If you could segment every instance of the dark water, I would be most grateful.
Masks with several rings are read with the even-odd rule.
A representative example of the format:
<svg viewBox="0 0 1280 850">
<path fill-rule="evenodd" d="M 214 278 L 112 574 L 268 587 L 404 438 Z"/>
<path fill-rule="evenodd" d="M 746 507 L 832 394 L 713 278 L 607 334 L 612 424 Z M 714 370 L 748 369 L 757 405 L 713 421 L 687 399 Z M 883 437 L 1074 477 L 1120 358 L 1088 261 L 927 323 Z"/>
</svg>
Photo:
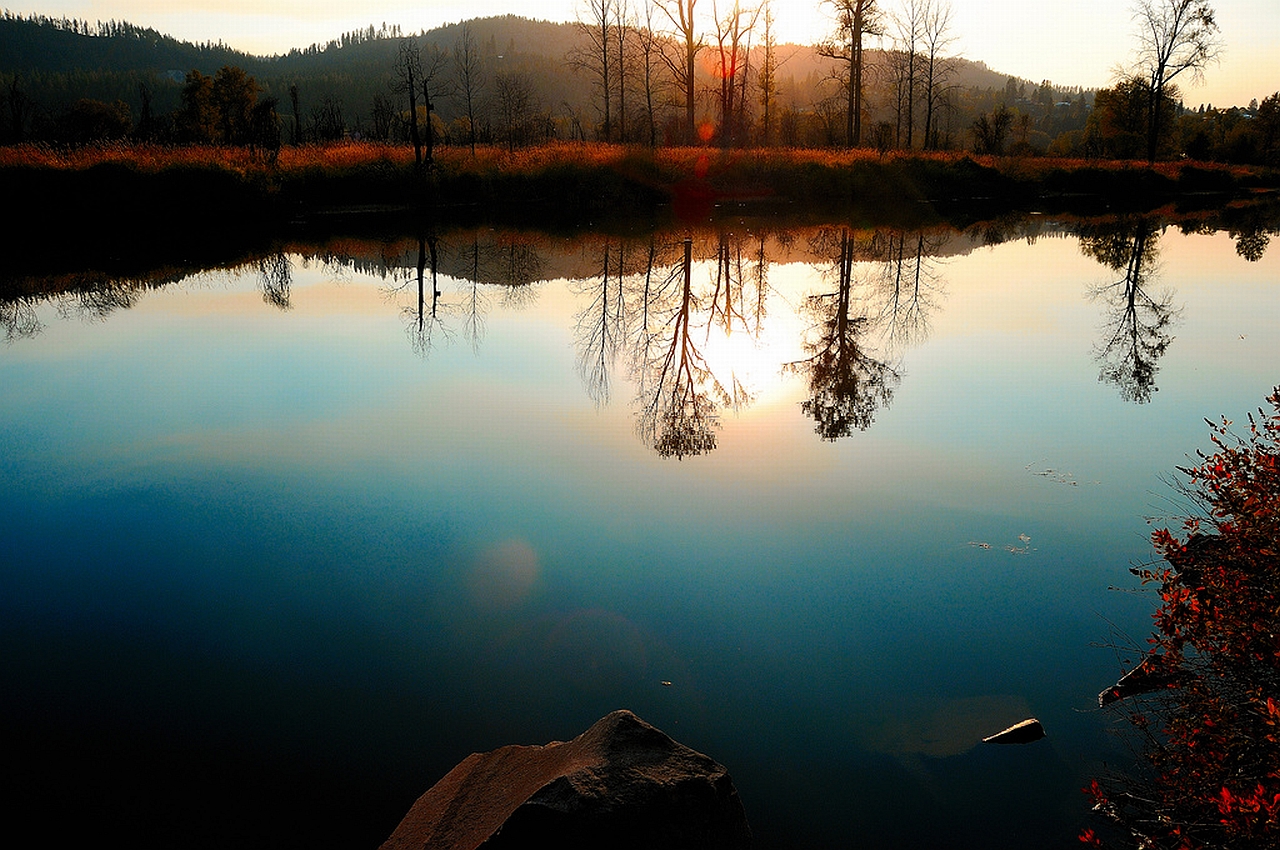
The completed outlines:
<svg viewBox="0 0 1280 850">
<path fill-rule="evenodd" d="M 1142 643 L 1153 601 L 1133 588 L 1127 567 L 1150 557 L 1149 530 L 1186 510 L 1169 483 L 1175 467 L 1208 441 L 1203 417 L 1243 419 L 1278 382 L 1280 257 L 1264 238 L 1158 221 L 1028 222 L 964 232 L 762 228 L 741 222 L 703 231 L 552 239 L 483 229 L 292 246 L 238 269 L 108 283 L 84 278 L 5 300 L 0 365 L 0 656 L 7 797 L 15 817 L 61 845 L 119 835 L 136 847 L 376 847 L 415 798 L 470 751 L 568 738 L 622 706 L 729 766 L 761 847 L 1071 847 L 1088 814 L 1080 787 L 1091 773 L 1129 757 L 1094 697 L 1121 672 L 1125 654 L 1101 644 Z M 1049 737 L 1026 747 L 980 746 L 979 739 L 1035 715 Z"/>
</svg>

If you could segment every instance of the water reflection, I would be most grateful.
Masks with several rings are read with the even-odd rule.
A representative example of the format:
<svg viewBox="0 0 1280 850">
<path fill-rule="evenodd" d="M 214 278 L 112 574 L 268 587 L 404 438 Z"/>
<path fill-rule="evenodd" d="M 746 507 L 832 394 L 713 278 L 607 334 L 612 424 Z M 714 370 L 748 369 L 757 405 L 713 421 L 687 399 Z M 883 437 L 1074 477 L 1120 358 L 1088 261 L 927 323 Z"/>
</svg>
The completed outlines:
<svg viewBox="0 0 1280 850">
<path fill-rule="evenodd" d="M 1052 221 L 1036 216 L 978 223 L 962 233 L 954 230 L 856 229 L 846 226 L 780 228 L 775 222 L 620 236 L 584 234 L 574 240 L 486 228 L 456 229 L 420 222 L 412 236 L 331 240 L 318 246 L 294 245 L 247 258 L 243 269 L 255 275 L 264 302 L 287 311 L 296 300 L 295 264 L 317 258 L 331 270 L 352 269 L 391 281 L 386 294 L 398 303 L 411 349 L 423 358 L 460 336 L 478 353 L 485 340 L 491 311 L 532 305 L 543 280 L 564 278 L 578 303 L 572 326 L 578 369 L 586 394 L 599 408 L 611 404 L 619 382 L 628 384 L 639 439 L 663 456 L 683 458 L 714 451 L 723 413 L 747 409 L 758 396 L 745 367 L 759 349 L 777 297 L 769 276 L 778 262 L 807 265 L 816 290 L 784 296 L 785 311 L 806 325 L 797 344 L 805 356 L 770 367 L 805 380 L 808 396 L 800 406 L 825 441 L 868 429 L 903 380 L 902 354 L 926 339 L 945 292 L 943 258 L 1016 238 L 1079 237 L 1081 251 L 1117 274 L 1088 292 L 1106 314 L 1096 349 L 1100 380 L 1116 386 L 1125 400 L 1146 404 L 1156 390 L 1156 376 L 1178 318 L 1170 291 L 1157 291 L 1161 234 L 1170 220 L 1147 217 L 1118 221 Z M 9 344 L 39 335 L 45 326 L 41 308 L 50 303 L 58 316 L 98 319 L 135 305 L 146 291 L 185 279 L 192 271 L 167 267 L 115 276 L 95 272 L 0 281 L 0 325 Z M 1265 253 L 1280 213 L 1267 206 L 1176 220 L 1183 231 L 1229 229 L 1239 255 L 1254 263 Z"/>
<path fill-rule="evenodd" d="M 704 299 L 694 292 L 693 278 L 692 239 L 687 237 L 682 244 L 682 259 L 668 270 L 646 294 L 634 363 L 637 387 L 637 435 L 661 456 L 682 458 L 712 451 L 716 446 L 716 430 L 719 426 L 718 409 L 721 405 L 744 402 L 731 378 L 732 395 L 710 368 L 697 339 L 695 318 L 704 308 Z"/>
<path fill-rule="evenodd" d="M 415 275 L 413 280 L 416 284 L 416 303 L 402 311 L 407 321 L 406 332 L 415 353 L 425 358 L 433 348 L 435 337 L 442 335 L 448 337 L 450 333 L 444 322 L 446 308 L 440 304 L 441 293 L 438 282 L 438 238 L 433 234 L 419 234 L 417 241 L 418 249 Z M 426 271 L 430 270 L 430 298 L 428 307 Z"/>
<path fill-rule="evenodd" d="M 900 372 L 886 361 L 877 358 L 862 341 L 872 321 L 867 314 L 855 314 L 853 298 L 856 244 L 848 228 L 842 228 L 837 236 L 828 231 L 818 234 L 815 247 L 818 253 L 836 252 L 830 276 L 835 280 L 835 290 L 809 295 L 802 309 L 814 319 L 803 345 L 808 358 L 787 365 L 788 370 L 804 376 L 808 382 L 810 398 L 802 403 L 803 412 L 815 420 L 817 433 L 825 440 L 832 441 L 869 427 L 878 408 L 888 404 L 901 377 Z"/>
<path fill-rule="evenodd" d="M 1116 385 L 1123 399 L 1141 404 L 1149 401 L 1156 388 L 1155 381 L 1158 363 L 1173 339 L 1169 331 L 1178 316 L 1171 291 L 1153 292 L 1152 287 L 1158 280 L 1159 230 L 1153 219 L 1141 218 L 1114 225 L 1094 228 L 1080 238 L 1081 251 L 1121 275 L 1118 279 L 1092 288 L 1089 293 L 1091 299 L 1101 302 L 1106 310 L 1106 319 L 1095 355 L 1101 366 L 1099 380 Z"/>
<path fill-rule="evenodd" d="M 290 295 L 292 283 L 292 268 L 289 258 L 281 251 L 258 260 L 257 265 L 263 296 L 265 302 L 282 310 L 288 310 L 290 306 Z"/>
<path fill-rule="evenodd" d="M 4 327 L 6 343 L 11 343 L 19 339 L 36 337 L 43 329 L 43 325 L 38 316 L 36 298 L 23 296 L 0 301 L 0 327 Z"/>
</svg>

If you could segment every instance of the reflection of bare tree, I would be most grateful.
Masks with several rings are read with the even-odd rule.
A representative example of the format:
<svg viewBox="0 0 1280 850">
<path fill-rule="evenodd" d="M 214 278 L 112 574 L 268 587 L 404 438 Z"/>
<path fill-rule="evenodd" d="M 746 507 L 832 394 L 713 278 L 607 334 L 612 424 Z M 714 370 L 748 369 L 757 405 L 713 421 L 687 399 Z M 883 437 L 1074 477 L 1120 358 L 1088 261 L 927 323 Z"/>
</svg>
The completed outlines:
<svg viewBox="0 0 1280 850">
<path fill-rule="evenodd" d="M 666 279 L 649 291 L 643 313 L 645 324 L 641 327 L 637 347 L 637 366 L 639 390 L 637 433 L 662 456 L 681 458 L 710 452 L 716 447 L 717 406 L 730 401 L 730 396 L 716 379 L 693 338 L 693 316 L 702 305 L 692 287 L 692 239 L 683 242 L 683 261 L 672 268 Z"/>
<path fill-rule="evenodd" d="M 607 404 L 610 394 L 610 376 L 618 354 L 625 344 L 627 324 L 624 282 L 625 247 L 607 242 L 603 247 L 601 260 L 602 268 L 600 277 L 576 282 L 570 286 L 578 294 L 586 296 L 587 304 L 577 315 L 574 328 L 578 351 L 577 365 L 589 395 L 597 407 Z"/>
<path fill-rule="evenodd" d="M 94 320 L 101 320 L 118 310 L 127 310 L 139 302 L 145 286 L 137 283 L 123 281 L 117 282 L 101 281 L 90 286 L 86 286 L 64 295 L 58 303 L 58 314 L 64 317 L 74 316 Z"/>
<path fill-rule="evenodd" d="M 39 320 L 33 300 L 25 297 L 11 299 L 0 299 L 0 327 L 4 327 L 6 343 L 10 343 L 18 339 L 35 337 L 42 331 L 43 325 Z"/>
<path fill-rule="evenodd" d="M 428 356 L 434 345 L 434 338 L 438 333 L 447 335 L 448 331 L 443 322 L 445 308 L 440 302 L 441 293 L 438 287 L 438 239 L 433 235 L 418 236 L 418 257 L 416 267 L 417 296 L 416 307 L 407 308 L 405 313 L 409 320 L 407 331 L 414 351 L 424 358 Z M 426 270 L 430 268 L 430 300 L 428 308 L 426 288 Z"/>
<path fill-rule="evenodd" d="M 283 310 L 290 309 L 291 267 L 288 257 L 282 253 L 276 253 L 258 261 L 257 265 L 263 293 L 264 301 Z"/>
<path fill-rule="evenodd" d="M 464 334 L 471 344 L 473 352 L 477 352 L 484 336 L 485 328 L 484 316 L 488 308 L 488 300 L 480 289 L 481 269 L 484 264 L 485 247 L 474 234 L 472 239 L 460 248 L 458 254 L 458 266 L 463 270 L 461 276 L 464 286 L 462 310 L 464 318 Z"/>
<path fill-rule="evenodd" d="M 508 287 L 511 290 L 528 290 L 531 284 L 541 281 L 544 277 L 543 272 L 544 262 L 536 244 L 526 241 L 511 240 L 503 244 L 496 245 L 493 251 L 487 272 L 488 282 Z M 518 293 L 509 297 L 521 302 L 526 301 L 525 293 Z"/>
<path fill-rule="evenodd" d="M 756 255 L 754 264 L 748 259 L 744 240 L 722 232 L 717 239 L 716 265 L 708 307 L 707 339 L 714 328 L 728 341 L 736 333 L 745 333 L 754 341 L 759 337 L 766 311 L 767 265 L 762 255 Z M 727 363 L 728 374 L 720 376 L 720 383 L 727 387 L 727 404 L 737 410 L 751 403 L 753 397 L 741 380 L 736 369 L 737 363 Z M 754 296 L 748 299 L 748 281 L 753 284 Z"/>
<path fill-rule="evenodd" d="M 787 365 L 787 370 L 807 376 L 812 397 L 802 403 L 802 410 L 817 422 L 816 432 L 825 440 L 832 441 L 851 434 L 854 428 L 865 430 L 872 423 L 876 409 L 888 404 L 900 379 L 899 373 L 887 363 L 872 356 L 859 340 L 871 322 L 866 315 L 854 316 L 852 299 L 856 242 L 846 228 L 840 235 L 835 266 L 837 285 L 836 291 L 812 295 L 806 299 L 805 308 L 816 320 L 803 346 L 810 357 Z"/>
<path fill-rule="evenodd" d="M 922 341 L 928 334 L 930 316 L 937 308 L 936 297 L 941 293 L 943 284 L 937 270 L 935 258 L 943 239 L 927 236 L 923 231 L 912 234 L 901 232 L 886 231 L 876 234 L 877 252 L 883 259 L 882 273 L 876 283 L 879 312 L 876 320 L 884 329 L 885 344 L 891 350 L 897 350 Z"/>
<path fill-rule="evenodd" d="M 1145 403 L 1158 388 L 1154 382 L 1159 360 L 1173 339 L 1168 330 L 1179 314 L 1172 306 L 1172 293 L 1166 291 L 1155 297 L 1148 291 L 1157 271 L 1159 233 L 1151 220 L 1139 219 L 1104 231 L 1084 236 L 1080 240 L 1083 252 L 1111 269 L 1123 273 L 1119 280 L 1091 289 L 1090 298 L 1103 300 L 1108 311 L 1101 344 L 1096 348 L 1096 356 L 1101 365 L 1100 380 L 1117 385 L 1124 400 Z"/>
</svg>

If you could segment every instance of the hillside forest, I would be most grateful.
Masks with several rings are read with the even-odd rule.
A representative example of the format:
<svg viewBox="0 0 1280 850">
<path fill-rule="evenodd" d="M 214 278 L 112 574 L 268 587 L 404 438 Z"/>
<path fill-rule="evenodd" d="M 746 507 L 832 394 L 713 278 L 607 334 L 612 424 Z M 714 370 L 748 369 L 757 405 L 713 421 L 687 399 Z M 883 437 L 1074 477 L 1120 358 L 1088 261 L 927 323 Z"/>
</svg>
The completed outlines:
<svg viewBox="0 0 1280 850">
<path fill-rule="evenodd" d="M 509 16 L 471 20 L 410 35 L 384 23 L 277 56 L 250 56 L 220 43 L 193 44 L 124 22 L 91 22 L 4 13 L 0 20 L 1 143 L 85 144 L 116 140 L 170 144 L 239 144 L 278 150 L 280 146 L 352 139 L 412 142 L 416 148 L 438 145 L 500 144 L 511 148 L 551 140 L 591 140 L 643 145 L 713 144 L 728 147 L 866 147 L 887 150 L 968 150 L 985 153 L 1130 159 L 1145 156 L 1151 90 L 1136 76 L 1099 91 L 1002 75 L 979 61 L 955 55 L 948 7 L 939 0 L 903 0 L 901 11 L 867 0 L 847 0 L 837 6 L 864 8 L 873 17 L 855 24 L 868 39 L 849 39 L 850 23 L 837 18 L 829 41 L 816 45 L 777 44 L 770 3 L 748 8 L 739 3 L 702 32 L 682 31 L 669 11 L 681 0 L 584 0 L 578 23 L 553 23 Z M 1270 164 L 1280 163 L 1280 93 L 1240 107 L 1185 106 L 1176 86 L 1161 94 L 1159 157 Z"/>
</svg>

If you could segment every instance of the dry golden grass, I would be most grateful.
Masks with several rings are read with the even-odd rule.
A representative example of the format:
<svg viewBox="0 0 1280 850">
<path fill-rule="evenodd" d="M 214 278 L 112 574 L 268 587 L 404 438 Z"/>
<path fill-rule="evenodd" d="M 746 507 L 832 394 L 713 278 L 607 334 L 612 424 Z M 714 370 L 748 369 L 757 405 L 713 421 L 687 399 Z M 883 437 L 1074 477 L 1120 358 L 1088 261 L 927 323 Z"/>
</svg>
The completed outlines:
<svg viewBox="0 0 1280 850">
<path fill-rule="evenodd" d="M 550 169 L 576 166 L 588 169 L 615 168 L 625 163 L 648 162 L 659 172 L 687 173 L 709 163 L 720 169 L 816 166 L 835 169 L 870 163 L 930 162 L 944 165 L 969 160 L 981 166 L 1031 176 L 1057 170 L 1149 170 L 1174 180 L 1188 164 L 1240 176 L 1253 172 L 1247 167 L 1183 161 L 1158 162 L 1152 166 L 1143 161 L 1074 159 L 1049 157 L 998 157 L 955 151 L 944 152 L 892 151 L 882 155 L 871 149 L 842 150 L 781 148 L 723 149 L 704 147 L 666 147 L 653 150 L 606 143 L 550 142 L 511 151 L 500 145 L 479 145 L 474 154 L 466 146 L 440 146 L 435 151 L 436 166 L 449 173 L 537 173 Z M 272 170 L 262 153 L 244 148 L 196 145 L 175 146 L 123 143 L 114 143 L 74 148 L 59 148 L 32 144 L 0 147 L 0 166 L 76 170 L 104 164 L 126 165 L 139 171 L 151 173 L 181 167 L 219 168 L 241 173 Z M 339 172 L 378 164 L 410 168 L 414 153 L 409 145 L 360 141 L 341 142 L 281 148 L 274 169 L 281 174 L 311 169 Z"/>
</svg>

